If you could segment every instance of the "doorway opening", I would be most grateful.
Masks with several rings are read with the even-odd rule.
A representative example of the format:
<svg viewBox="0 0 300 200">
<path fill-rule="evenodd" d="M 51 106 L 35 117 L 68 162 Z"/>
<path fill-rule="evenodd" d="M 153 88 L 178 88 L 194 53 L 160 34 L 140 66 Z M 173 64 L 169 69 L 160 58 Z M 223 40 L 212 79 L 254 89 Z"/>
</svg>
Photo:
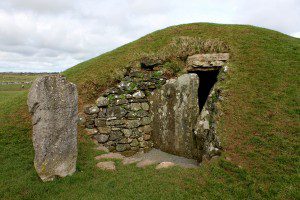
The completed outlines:
<svg viewBox="0 0 300 200">
<path fill-rule="evenodd" d="M 218 70 L 200 71 L 191 72 L 197 74 L 199 78 L 199 79 L 198 98 L 199 110 L 201 114 L 201 112 L 210 93 L 213 87 L 217 81 L 217 77 L 220 69 L 216 69 Z"/>
</svg>

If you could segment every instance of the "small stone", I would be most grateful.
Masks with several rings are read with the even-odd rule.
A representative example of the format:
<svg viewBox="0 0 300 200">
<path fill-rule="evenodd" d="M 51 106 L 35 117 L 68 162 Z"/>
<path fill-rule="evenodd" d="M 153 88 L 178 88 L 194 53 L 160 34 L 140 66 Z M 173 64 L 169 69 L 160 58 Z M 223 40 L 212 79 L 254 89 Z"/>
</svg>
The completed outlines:
<svg viewBox="0 0 300 200">
<path fill-rule="evenodd" d="M 149 125 L 151 122 L 151 118 L 149 117 L 143 117 L 141 120 L 141 125 Z"/>
<path fill-rule="evenodd" d="M 84 125 L 86 123 L 86 119 L 84 115 L 85 114 L 80 113 L 82 114 L 78 114 L 78 120 L 77 121 L 78 125 Z"/>
<path fill-rule="evenodd" d="M 111 94 L 119 94 L 120 93 L 120 89 L 118 88 L 112 88 L 107 91 Z"/>
<path fill-rule="evenodd" d="M 156 170 L 157 169 L 169 168 L 175 166 L 175 163 L 171 162 L 162 162 L 156 166 Z"/>
<path fill-rule="evenodd" d="M 123 81 L 121 82 L 116 86 L 121 89 L 126 88 L 127 85 L 129 85 L 125 82 Z"/>
<path fill-rule="evenodd" d="M 99 135 L 95 135 L 94 138 L 100 143 L 104 143 L 108 141 L 109 135 L 101 134 Z"/>
<path fill-rule="evenodd" d="M 88 129 L 93 129 L 94 127 L 94 125 L 92 124 L 87 124 L 84 126 Z"/>
<path fill-rule="evenodd" d="M 89 109 L 91 115 L 92 114 L 97 114 L 99 112 L 99 108 L 95 106 L 93 106 Z"/>
<path fill-rule="evenodd" d="M 104 145 L 111 146 L 116 144 L 116 142 L 114 141 L 109 141 Z"/>
<path fill-rule="evenodd" d="M 140 103 L 131 103 L 130 106 L 131 110 L 136 111 L 140 110 L 142 108 Z"/>
<path fill-rule="evenodd" d="M 130 150 L 134 151 L 138 151 L 139 150 L 139 146 L 135 146 L 130 148 L 132 149 Z"/>
<path fill-rule="evenodd" d="M 139 127 L 138 130 L 143 133 L 149 133 L 153 130 L 152 129 L 150 125 L 144 125 L 146 126 Z"/>
<path fill-rule="evenodd" d="M 133 119 L 137 118 L 137 113 L 135 112 L 128 112 L 127 115 L 126 115 L 128 119 Z"/>
<path fill-rule="evenodd" d="M 85 128 L 86 134 L 90 136 L 91 135 L 97 134 L 98 132 L 98 130 L 93 128 L 94 129 L 86 129 Z"/>
<path fill-rule="evenodd" d="M 139 127 L 141 123 L 140 120 L 127 120 L 125 124 L 127 128 L 134 128 Z"/>
<path fill-rule="evenodd" d="M 98 118 L 106 118 L 107 109 L 105 108 L 101 108 L 99 109 Z"/>
<path fill-rule="evenodd" d="M 110 133 L 109 140 L 115 141 L 113 140 L 121 139 L 123 134 L 121 131 L 114 131 Z"/>
<path fill-rule="evenodd" d="M 143 136 L 143 133 L 139 132 L 138 129 L 134 129 L 133 128 L 131 137 L 134 138 L 138 138 Z"/>
<path fill-rule="evenodd" d="M 132 71 L 130 74 L 130 76 L 134 78 L 134 77 L 138 77 L 137 78 L 144 76 L 142 75 L 144 74 L 139 71 Z"/>
<path fill-rule="evenodd" d="M 162 64 L 163 62 L 162 60 L 156 57 L 146 56 L 148 57 L 145 57 L 141 58 L 140 65 L 145 69 L 152 69 L 157 66 Z"/>
<path fill-rule="evenodd" d="M 148 88 L 153 90 L 156 89 L 156 85 L 154 83 L 150 85 L 149 84 Z"/>
<path fill-rule="evenodd" d="M 129 99 L 129 103 L 139 103 L 148 102 L 148 100 L 146 99 Z"/>
<path fill-rule="evenodd" d="M 148 116 L 149 114 L 147 111 L 143 110 L 139 110 L 138 112 L 137 110 L 136 116 L 140 118 Z"/>
<path fill-rule="evenodd" d="M 98 127 L 102 127 L 106 126 L 106 119 L 104 118 L 96 118 L 95 121 L 95 125 Z"/>
<path fill-rule="evenodd" d="M 96 106 L 94 106 L 88 105 L 84 107 L 84 111 L 85 113 L 90 115 L 95 114 L 97 114 L 99 112 L 99 108 Z"/>
<path fill-rule="evenodd" d="M 141 103 L 141 105 L 142 109 L 148 111 L 149 109 L 149 104 L 147 103 Z"/>
<path fill-rule="evenodd" d="M 148 147 L 152 148 L 154 145 L 155 144 L 151 141 L 147 141 L 148 143 Z"/>
<path fill-rule="evenodd" d="M 144 134 L 143 139 L 146 140 L 150 140 L 151 136 L 147 134 Z"/>
<path fill-rule="evenodd" d="M 129 137 L 132 135 L 132 130 L 130 129 L 124 129 L 121 131 L 125 134 L 123 135 L 128 138 Z"/>
<path fill-rule="evenodd" d="M 119 141 L 117 142 L 120 144 L 127 144 L 131 142 L 133 140 L 129 138 L 123 138 Z"/>
<path fill-rule="evenodd" d="M 153 160 L 146 159 L 144 160 L 143 160 L 139 162 L 138 162 L 136 166 L 139 168 L 144 168 L 151 165 L 158 163 L 157 162 Z"/>
<path fill-rule="evenodd" d="M 99 107 L 104 107 L 108 106 L 109 100 L 107 97 L 99 97 L 96 101 L 96 105 Z"/>
<path fill-rule="evenodd" d="M 131 94 L 127 94 L 125 95 L 126 99 L 130 99 L 133 98 Z"/>
<path fill-rule="evenodd" d="M 96 164 L 97 167 L 103 170 L 114 171 L 116 170 L 115 163 L 112 161 L 106 161 L 104 162 L 100 162 Z"/>
<path fill-rule="evenodd" d="M 130 142 L 130 146 L 135 147 L 139 145 L 139 143 L 137 139 L 133 139 L 131 143 Z"/>
<path fill-rule="evenodd" d="M 103 154 L 95 157 L 96 160 L 105 159 L 123 159 L 126 157 L 124 156 L 119 153 L 109 153 L 107 154 Z"/>
<path fill-rule="evenodd" d="M 109 117 L 108 116 L 107 121 L 116 120 L 118 118 L 114 117 Z"/>
<path fill-rule="evenodd" d="M 142 148 L 147 146 L 148 142 L 147 144 L 147 141 L 141 141 L 140 144 L 141 149 Z"/>
<path fill-rule="evenodd" d="M 140 142 L 142 142 L 144 140 L 143 137 L 139 137 L 137 140 Z"/>
<path fill-rule="evenodd" d="M 128 149 L 130 149 L 130 145 L 128 144 L 118 144 L 116 145 L 116 149 L 118 152 L 122 152 Z"/>
<path fill-rule="evenodd" d="M 116 147 L 111 145 L 112 146 L 107 146 L 107 148 L 108 148 L 110 152 L 115 151 Z"/>
<path fill-rule="evenodd" d="M 135 98 L 140 99 L 140 98 L 144 98 L 145 96 L 145 95 L 142 91 L 138 91 L 136 92 L 132 95 L 134 99 Z"/>
<path fill-rule="evenodd" d="M 108 126 L 112 126 L 121 125 L 125 123 L 125 121 L 123 120 L 110 120 L 106 122 L 107 127 Z"/>
<path fill-rule="evenodd" d="M 119 106 L 114 106 L 116 107 L 109 107 L 107 110 L 107 116 L 110 117 L 114 117 L 121 118 L 125 116 L 127 112 L 125 109 Z"/>
<path fill-rule="evenodd" d="M 95 123 L 96 113 L 94 117 L 94 115 L 87 115 L 86 117 L 86 121 L 85 125 L 87 126 L 88 125 L 94 125 Z"/>
<path fill-rule="evenodd" d="M 124 158 L 122 161 L 122 164 L 125 165 L 127 165 L 139 162 L 143 159 L 142 158 L 126 157 L 128 158 Z"/>
<path fill-rule="evenodd" d="M 96 150 L 101 151 L 107 153 L 109 152 L 109 149 L 106 147 L 102 145 L 99 145 L 96 149 Z"/>
<path fill-rule="evenodd" d="M 116 105 L 118 105 L 127 104 L 128 102 L 128 100 L 126 99 L 117 99 L 116 101 Z"/>
<path fill-rule="evenodd" d="M 111 131 L 111 127 L 107 126 L 103 126 L 105 127 L 98 127 L 98 129 L 99 133 L 104 134 L 109 134 Z"/>
</svg>

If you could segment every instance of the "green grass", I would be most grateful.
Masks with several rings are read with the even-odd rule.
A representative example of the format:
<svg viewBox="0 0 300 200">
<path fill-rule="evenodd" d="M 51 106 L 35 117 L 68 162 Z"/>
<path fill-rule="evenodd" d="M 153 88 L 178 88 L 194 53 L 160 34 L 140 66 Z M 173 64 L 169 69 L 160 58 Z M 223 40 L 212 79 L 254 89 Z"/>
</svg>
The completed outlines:
<svg viewBox="0 0 300 200">
<path fill-rule="evenodd" d="M 29 89 L 31 85 L 32 84 L 24 84 L 26 85 L 18 84 L 10 84 L 6 85 L 0 85 L 0 91 L 24 91 Z M 24 87 L 24 88 L 22 87 L 23 85 Z"/>
<path fill-rule="evenodd" d="M 114 172 L 104 172 L 96 169 L 93 157 L 98 154 L 93 149 L 93 145 L 85 138 L 80 135 L 78 166 L 77 173 L 72 176 L 49 183 L 42 183 L 37 176 L 33 167 L 33 161 L 34 153 L 30 136 L 31 132 L 30 118 L 27 113 L 26 100 L 27 91 L 0 91 L 0 198 L 5 199 L 300 199 L 299 161 L 300 149 L 299 124 L 300 40 L 274 31 L 250 26 L 207 24 L 191 24 L 172 27 L 150 34 L 136 41 L 71 68 L 64 73 L 70 80 L 78 84 L 82 100 L 88 94 L 91 99 L 94 95 L 87 87 L 92 86 L 99 89 L 114 83 L 128 62 L 139 58 L 143 52 L 152 53 L 160 50 L 170 43 L 172 37 L 185 36 L 222 40 L 229 46 L 230 58 L 228 77 L 224 86 L 225 91 L 223 95 L 226 99 L 222 105 L 224 113 L 220 120 L 218 131 L 223 143 L 224 151 L 222 157 L 209 163 L 205 163 L 200 169 L 192 169 L 188 170 L 176 168 L 157 172 L 152 166 L 144 170 L 129 166 L 117 165 L 118 170 Z"/>
<path fill-rule="evenodd" d="M 39 76 L 42 74 L 22 74 L 22 75 L 18 73 L 0 73 L 0 82 L 13 82 L 17 81 L 20 82 L 30 82 L 34 80 Z"/>
</svg>

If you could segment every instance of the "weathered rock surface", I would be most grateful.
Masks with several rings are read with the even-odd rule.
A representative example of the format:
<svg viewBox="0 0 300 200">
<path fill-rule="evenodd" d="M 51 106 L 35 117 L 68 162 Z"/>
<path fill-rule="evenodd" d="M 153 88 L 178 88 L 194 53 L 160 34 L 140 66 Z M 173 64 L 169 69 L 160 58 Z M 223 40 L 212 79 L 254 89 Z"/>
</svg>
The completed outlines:
<svg viewBox="0 0 300 200">
<path fill-rule="evenodd" d="M 226 62 L 229 58 L 229 54 L 227 53 L 213 53 L 211 54 L 196 54 L 188 57 L 187 61 L 188 71 L 207 71 L 212 70 L 219 69 L 226 64 Z"/>
<path fill-rule="evenodd" d="M 107 154 L 103 154 L 95 157 L 96 160 L 105 159 L 123 159 L 126 157 L 124 156 L 119 153 L 109 153 Z"/>
<path fill-rule="evenodd" d="M 175 163 L 171 162 L 162 162 L 156 166 L 156 170 L 157 169 L 169 168 L 175 166 Z"/>
<path fill-rule="evenodd" d="M 225 63 L 221 61 L 227 61 L 229 58 L 229 53 L 214 53 L 210 54 L 196 54 L 188 57 L 187 62 L 188 65 L 191 66 L 207 66 L 204 64 L 208 64 L 208 66 L 214 65 L 217 66 L 221 66 Z"/>
<path fill-rule="evenodd" d="M 193 131 L 193 127 L 195 126 L 199 113 L 198 100 L 199 77 L 195 74 L 185 74 L 175 79 L 171 79 L 151 96 L 150 99 L 151 106 L 150 110 L 153 115 L 153 121 L 150 126 L 153 128 L 151 137 L 155 147 L 172 154 L 182 156 L 189 158 L 193 158 L 194 150 L 196 147 Z"/>
<path fill-rule="evenodd" d="M 76 86 L 74 84 L 70 83 L 63 77 L 59 75 L 47 76 L 39 78 L 33 83 L 28 96 L 28 105 L 30 113 L 34 116 L 32 117 L 33 129 L 33 144 L 35 152 L 34 165 L 38 174 L 43 181 L 48 181 L 53 180 L 56 176 L 63 177 L 73 174 L 76 170 L 77 150 L 77 132 L 78 98 Z"/>
<path fill-rule="evenodd" d="M 99 145 L 96 149 L 96 150 L 101 151 L 106 153 L 110 153 L 109 152 L 108 148 L 107 148 L 101 144 L 102 145 Z"/>
<path fill-rule="evenodd" d="M 112 161 L 103 161 L 105 162 L 100 162 L 96 164 L 96 167 L 103 170 L 114 171 L 116 170 L 115 163 Z"/>
<path fill-rule="evenodd" d="M 95 135 L 94 138 L 100 143 L 104 143 L 108 141 L 109 135 L 101 134 L 97 135 Z"/>
<path fill-rule="evenodd" d="M 142 168 L 150 165 L 157 164 L 159 164 L 155 167 L 158 169 L 171 167 L 176 165 L 177 166 L 184 168 L 198 168 L 199 164 L 196 160 L 178 156 L 172 155 L 156 149 L 153 149 L 145 153 L 138 153 L 130 157 L 127 157 L 122 160 L 122 163 L 125 165 L 136 163 L 137 163 L 137 166 Z"/>
<path fill-rule="evenodd" d="M 157 163 L 157 161 L 148 159 L 144 159 L 146 160 L 143 160 L 137 163 L 136 166 L 139 168 L 144 168 L 148 166 L 153 165 Z"/>
<path fill-rule="evenodd" d="M 214 156 L 219 156 L 221 152 L 221 146 L 220 141 L 216 132 L 215 116 L 217 112 L 216 105 L 216 101 L 220 98 L 218 93 L 213 89 L 210 94 L 207 101 L 204 106 L 201 113 L 198 117 L 197 122 L 194 128 L 194 130 L 196 141 L 198 148 L 198 152 L 199 158 L 205 159 L 207 158 L 211 158 Z M 214 98 L 211 97 L 214 96 Z"/>
</svg>

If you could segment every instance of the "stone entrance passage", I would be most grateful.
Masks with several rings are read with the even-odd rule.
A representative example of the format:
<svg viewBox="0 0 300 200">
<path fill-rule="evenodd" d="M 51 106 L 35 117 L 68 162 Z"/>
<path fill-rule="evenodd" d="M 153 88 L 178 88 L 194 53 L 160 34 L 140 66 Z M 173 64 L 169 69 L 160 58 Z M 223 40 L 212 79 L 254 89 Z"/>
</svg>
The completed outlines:
<svg viewBox="0 0 300 200">
<path fill-rule="evenodd" d="M 165 152 L 179 156 L 196 159 L 200 162 L 205 154 L 211 157 L 219 153 L 220 145 L 216 132 L 217 114 L 216 109 L 221 90 L 217 83 L 217 78 L 221 71 L 224 76 L 226 62 L 229 58 L 229 53 L 213 53 L 211 54 L 196 54 L 188 57 L 181 69 L 186 74 L 171 78 L 167 72 L 166 61 L 162 60 L 144 59 L 137 61 L 140 65 L 140 69 L 133 67 L 129 69 L 119 83 L 113 87 L 108 89 L 97 99 L 96 104 L 86 105 L 84 108 L 85 115 L 80 116 L 81 122 L 86 128 L 87 134 L 91 136 L 97 144 L 101 144 L 112 152 L 121 152 L 124 156 L 138 152 L 147 152 L 153 147 Z"/>
<path fill-rule="evenodd" d="M 188 74 L 184 74 L 176 79 L 171 79 L 160 89 L 154 92 L 150 99 L 151 106 L 150 108 L 153 118 L 151 125 L 153 130 L 151 138 L 155 147 L 165 152 L 189 158 L 193 158 L 201 161 L 203 155 L 208 154 L 213 151 L 218 151 L 219 146 L 219 142 L 216 136 L 214 118 L 211 113 L 215 108 L 215 103 L 212 97 L 215 92 L 213 87 L 217 81 L 217 76 L 227 60 L 229 55 L 225 53 L 219 54 L 199 54 L 188 57 L 187 62 L 187 70 Z"/>
</svg>

